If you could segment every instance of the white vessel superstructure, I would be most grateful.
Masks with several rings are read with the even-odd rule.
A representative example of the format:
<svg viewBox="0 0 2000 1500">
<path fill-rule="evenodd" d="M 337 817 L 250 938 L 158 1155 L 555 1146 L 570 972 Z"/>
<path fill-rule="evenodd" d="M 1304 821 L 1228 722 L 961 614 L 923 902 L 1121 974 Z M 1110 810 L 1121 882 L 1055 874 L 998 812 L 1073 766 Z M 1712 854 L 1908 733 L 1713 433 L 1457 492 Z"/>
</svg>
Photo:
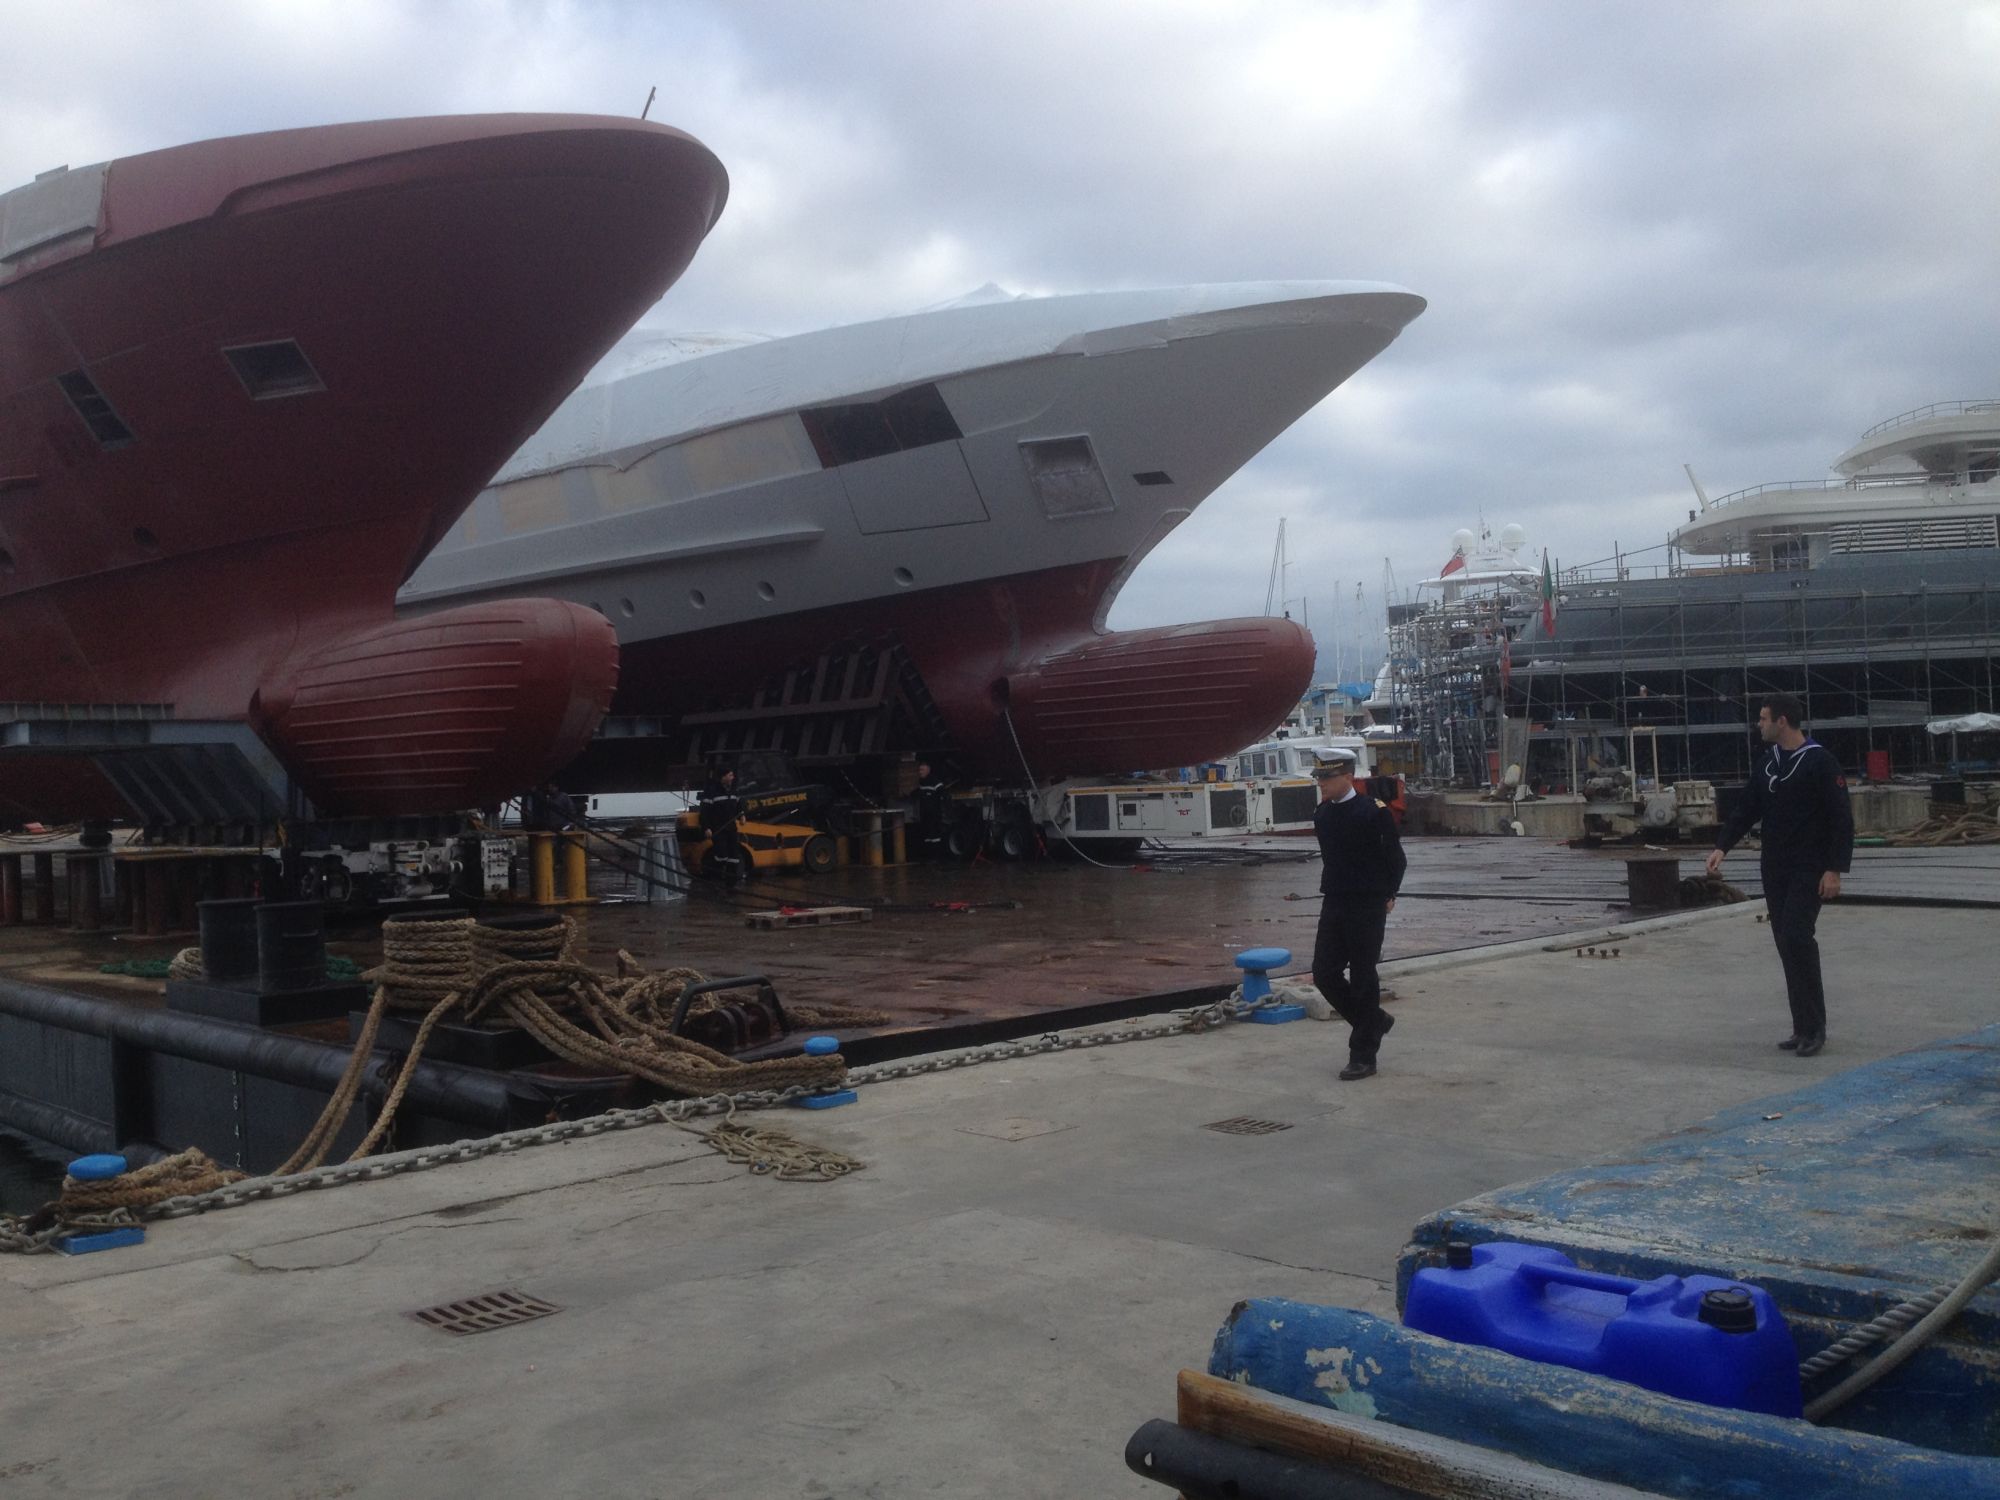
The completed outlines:
<svg viewBox="0 0 2000 1500">
<path fill-rule="evenodd" d="M 933 750 L 974 762 L 1013 759 L 1007 723 L 1042 771 L 1108 769 L 1209 759 L 1277 724 L 1311 675 L 1310 637 L 1288 620 L 1248 620 L 1110 634 L 1104 618 L 1131 570 L 1254 453 L 1389 343 L 1424 303 L 1406 290 L 1369 282 L 1287 282 L 993 299 L 775 340 L 648 337 L 617 351 L 516 455 L 412 576 L 400 599 L 410 613 L 532 589 L 596 607 L 618 629 L 622 660 L 618 712 L 676 717 L 726 714 L 746 687 L 795 674 L 846 641 L 890 641 L 937 712 Z M 1127 697 L 1114 713 L 1097 710 L 1113 677 Z M 807 761 L 816 746 L 784 742 Z"/>
</svg>

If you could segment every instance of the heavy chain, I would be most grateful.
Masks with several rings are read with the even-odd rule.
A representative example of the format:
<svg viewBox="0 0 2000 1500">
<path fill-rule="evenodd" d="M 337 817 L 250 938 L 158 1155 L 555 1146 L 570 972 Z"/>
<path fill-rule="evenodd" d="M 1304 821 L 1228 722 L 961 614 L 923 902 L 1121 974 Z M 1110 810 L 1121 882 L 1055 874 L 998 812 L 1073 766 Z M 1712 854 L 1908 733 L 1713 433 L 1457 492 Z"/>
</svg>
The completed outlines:
<svg viewBox="0 0 2000 1500">
<path fill-rule="evenodd" d="M 1038 1037 L 892 1063 L 850 1070 L 847 1082 L 852 1087 L 1006 1060 L 1202 1032 L 1248 1016 L 1251 1012 L 1284 1001 L 1275 994 L 1246 1004 L 1232 996 L 1207 1007 L 1174 1013 L 1171 1021 L 1113 1031 L 1094 1031 L 1075 1033 L 1045 1033 Z"/>
<path fill-rule="evenodd" d="M 135 1211 L 118 1210 L 118 1223 L 173 1219 L 360 1182 L 377 1181 L 395 1176 L 658 1123 L 679 1124 L 714 1115 L 782 1106 L 817 1091 L 800 1084 L 787 1087 L 659 1102 L 437 1146 L 423 1147 L 315 1168 L 287 1175 L 247 1179 L 204 1193 L 171 1198 Z M 1232 995 L 1209 1006 L 1173 1013 L 1171 1020 L 1113 1031 L 1058 1033 L 849 1071 L 848 1086 L 862 1086 L 1023 1057 L 1206 1032 L 1281 1000 L 1275 995 L 1246 1004 Z M 75 1232 L 77 1225 L 59 1225 L 30 1235 L 0 1221 L 0 1252 L 45 1250 L 61 1234 Z"/>
</svg>

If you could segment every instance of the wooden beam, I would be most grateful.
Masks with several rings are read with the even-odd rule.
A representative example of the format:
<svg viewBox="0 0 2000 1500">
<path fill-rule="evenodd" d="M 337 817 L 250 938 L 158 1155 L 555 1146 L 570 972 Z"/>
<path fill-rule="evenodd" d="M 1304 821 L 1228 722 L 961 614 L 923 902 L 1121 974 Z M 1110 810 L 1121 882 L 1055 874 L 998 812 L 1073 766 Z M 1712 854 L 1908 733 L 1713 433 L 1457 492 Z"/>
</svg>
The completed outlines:
<svg viewBox="0 0 2000 1500">
<path fill-rule="evenodd" d="M 1319 1462 L 1336 1472 L 1360 1475 L 1434 1500 L 1642 1500 L 1646 1493 L 1561 1472 L 1459 1441 L 1309 1404 L 1192 1370 L 1182 1370 L 1177 1383 L 1178 1422 L 1183 1427 L 1263 1451 Z"/>
</svg>

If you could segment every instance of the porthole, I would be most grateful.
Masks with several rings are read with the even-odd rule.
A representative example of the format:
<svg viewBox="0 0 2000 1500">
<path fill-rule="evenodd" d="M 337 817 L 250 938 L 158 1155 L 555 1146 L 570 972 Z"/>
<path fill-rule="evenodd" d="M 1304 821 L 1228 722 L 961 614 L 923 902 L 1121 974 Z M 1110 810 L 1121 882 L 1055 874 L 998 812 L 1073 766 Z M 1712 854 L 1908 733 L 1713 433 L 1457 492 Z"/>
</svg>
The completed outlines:
<svg viewBox="0 0 2000 1500">
<path fill-rule="evenodd" d="M 602 605 L 596 602 L 591 602 L 588 607 L 602 617 L 606 617 L 606 613 Z"/>
<path fill-rule="evenodd" d="M 760 598 L 767 602 L 774 600 L 775 596 L 775 588 L 769 581 L 760 581 L 757 585 L 757 592 Z"/>
<path fill-rule="evenodd" d="M 707 601 L 704 592 L 699 589 L 691 589 L 689 593 L 689 601 L 692 607 L 696 609 L 705 608 Z"/>
<path fill-rule="evenodd" d="M 136 544 L 143 549 L 149 551 L 157 550 L 159 545 L 157 537 L 148 527 L 138 527 L 133 530 L 133 538 Z"/>
<path fill-rule="evenodd" d="M 896 583 L 900 586 L 907 587 L 913 584 L 914 576 L 911 570 L 906 567 L 899 567 L 894 569 L 893 576 Z"/>
<path fill-rule="evenodd" d="M 628 598 L 621 598 L 618 605 L 619 611 L 623 617 L 629 619 L 635 616 L 636 611 L 632 600 Z"/>
</svg>

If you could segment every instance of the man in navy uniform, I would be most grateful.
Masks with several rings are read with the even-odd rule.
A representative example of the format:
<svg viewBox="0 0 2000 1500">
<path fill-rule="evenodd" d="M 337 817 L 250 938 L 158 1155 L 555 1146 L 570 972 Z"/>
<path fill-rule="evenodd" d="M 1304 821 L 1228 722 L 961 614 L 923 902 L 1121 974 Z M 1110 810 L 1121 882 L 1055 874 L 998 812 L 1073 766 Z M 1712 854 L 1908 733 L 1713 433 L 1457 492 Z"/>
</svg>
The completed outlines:
<svg viewBox="0 0 2000 1500">
<path fill-rule="evenodd" d="M 1355 790 L 1356 758 L 1351 750 L 1329 750 L 1315 770 L 1320 795 L 1313 821 L 1323 860 L 1321 887 L 1323 901 L 1312 966 L 1314 984 L 1350 1026 L 1349 1063 L 1338 1075 L 1345 1082 L 1374 1076 L 1380 1042 L 1395 1022 L 1381 1007 L 1378 969 L 1388 913 L 1392 910 L 1407 865 L 1394 817 L 1386 804 Z"/>
<path fill-rule="evenodd" d="M 1793 1022 L 1792 1035 L 1776 1045 L 1806 1058 L 1820 1053 L 1825 1041 L 1825 1005 L 1816 924 L 1822 902 L 1839 897 L 1842 874 L 1850 870 L 1854 832 L 1845 776 L 1833 755 L 1802 731 L 1803 705 L 1796 696 L 1775 693 L 1762 700 L 1757 727 L 1770 753 L 1757 760 L 1732 817 L 1719 831 L 1705 868 L 1716 875 L 1724 855 L 1756 824 L 1762 822 L 1760 868 L 1772 932 L 1781 960 Z"/>
</svg>

